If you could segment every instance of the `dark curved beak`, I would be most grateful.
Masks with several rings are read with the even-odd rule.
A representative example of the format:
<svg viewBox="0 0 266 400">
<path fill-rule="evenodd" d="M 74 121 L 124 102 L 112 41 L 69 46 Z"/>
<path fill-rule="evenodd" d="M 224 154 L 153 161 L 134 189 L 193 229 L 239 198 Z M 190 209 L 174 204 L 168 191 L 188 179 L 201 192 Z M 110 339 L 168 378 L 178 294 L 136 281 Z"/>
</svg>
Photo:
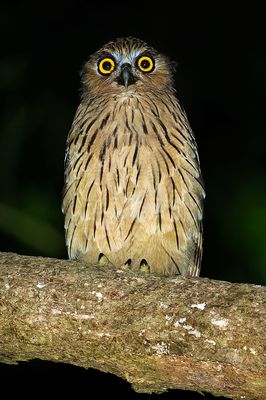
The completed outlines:
<svg viewBox="0 0 266 400">
<path fill-rule="evenodd" d="M 126 88 L 130 85 L 134 83 L 136 81 L 136 77 L 133 76 L 131 65 L 127 63 L 126 63 L 121 66 L 121 72 L 118 78 L 117 77 L 117 82 L 121 85 L 125 86 Z"/>
</svg>

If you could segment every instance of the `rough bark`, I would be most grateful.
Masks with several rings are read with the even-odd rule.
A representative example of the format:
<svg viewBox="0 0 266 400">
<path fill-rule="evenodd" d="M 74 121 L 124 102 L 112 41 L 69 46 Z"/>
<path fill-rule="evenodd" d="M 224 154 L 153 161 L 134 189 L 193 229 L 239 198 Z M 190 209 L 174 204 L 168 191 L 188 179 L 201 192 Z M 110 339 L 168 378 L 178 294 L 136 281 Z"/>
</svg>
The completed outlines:
<svg viewBox="0 0 266 400">
<path fill-rule="evenodd" d="M 266 399 L 265 341 L 266 323 L 266 288 L 251 284 L 238 284 L 201 278 L 163 277 L 139 274 L 110 267 L 93 266 L 88 268 L 76 262 L 46 258 L 21 256 L 9 253 L 0 253 L 0 363 L 15 363 L 21 360 L 38 359 L 69 363 L 87 368 L 90 367 L 115 374 L 129 381 L 137 392 L 159 392 L 175 388 L 208 392 L 233 399 Z"/>
</svg>

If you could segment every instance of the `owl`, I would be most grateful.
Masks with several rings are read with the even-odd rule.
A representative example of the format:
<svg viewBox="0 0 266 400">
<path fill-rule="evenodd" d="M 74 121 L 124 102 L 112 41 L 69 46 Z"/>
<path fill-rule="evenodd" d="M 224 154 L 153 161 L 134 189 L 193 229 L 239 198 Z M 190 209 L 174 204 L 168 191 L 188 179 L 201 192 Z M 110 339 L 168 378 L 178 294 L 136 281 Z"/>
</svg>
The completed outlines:
<svg viewBox="0 0 266 400">
<path fill-rule="evenodd" d="M 174 64 L 166 57 L 139 39 L 128 37 L 117 39 L 108 43 L 90 57 L 81 74 L 82 86 L 81 102 L 77 110 L 67 140 L 65 159 L 65 182 L 62 208 L 65 218 L 66 245 L 70 259 L 76 259 L 88 264 L 109 264 L 138 271 L 167 275 L 199 276 L 202 253 L 202 223 L 204 191 L 196 142 L 185 112 L 176 98 L 173 82 Z"/>
</svg>

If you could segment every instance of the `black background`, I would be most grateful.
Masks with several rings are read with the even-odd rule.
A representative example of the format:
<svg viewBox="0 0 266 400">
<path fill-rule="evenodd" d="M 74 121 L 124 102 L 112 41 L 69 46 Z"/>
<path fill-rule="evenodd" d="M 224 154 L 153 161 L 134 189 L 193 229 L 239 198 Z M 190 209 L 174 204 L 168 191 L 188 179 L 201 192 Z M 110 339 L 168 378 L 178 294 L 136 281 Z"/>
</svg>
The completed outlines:
<svg viewBox="0 0 266 400">
<path fill-rule="evenodd" d="M 238 2 L 178 2 L 173 3 L 99 2 L 92 6 L 91 2 L 35 2 L 31 1 L 9 2 L 1 1 L 0 27 L 2 54 L 0 65 L 1 112 L 0 117 L 0 250 L 32 255 L 39 255 L 65 258 L 63 219 L 61 212 L 61 197 L 63 182 L 63 162 L 66 137 L 79 101 L 79 71 L 89 56 L 106 42 L 120 36 L 131 35 L 142 39 L 177 62 L 178 66 L 175 79 L 178 97 L 186 110 L 198 143 L 202 169 L 207 191 L 204 224 L 205 237 L 202 276 L 238 282 L 265 283 L 266 240 L 265 127 L 266 62 L 265 11 L 261 2 L 254 1 L 248 5 Z M 161 400 L 179 398 L 201 399 L 202 395 L 188 392 L 174 391 L 160 395 L 147 395 L 135 394 L 127 383 L 111 375 L 70 366 L 35 361 L 17 366 L 0 365 L 1 386 L 10 394 L 48 395 L 73 393 L 91 398 L 94 390 L 98 396 L 105 394 L 135 399 L 157 398 Z"/>
</svg>

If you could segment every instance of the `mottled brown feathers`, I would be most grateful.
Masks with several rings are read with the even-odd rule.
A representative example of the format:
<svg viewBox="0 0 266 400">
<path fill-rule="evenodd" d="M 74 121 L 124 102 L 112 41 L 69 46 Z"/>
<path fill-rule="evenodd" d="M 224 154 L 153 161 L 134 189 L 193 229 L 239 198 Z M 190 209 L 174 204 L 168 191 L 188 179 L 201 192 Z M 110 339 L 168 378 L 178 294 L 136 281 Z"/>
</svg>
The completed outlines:
<svg viewBox="0 0 266 400">
<path fill-rule="evenodd" d="M 139 269 L 143 262 L 147 265 L 150 272 L 166 274 L 199 275 L 202 250 L 202 216 L 204 192 L 200 169 L 196 143 L 185 114 L 175 96 L 172 84 L 172 70 L 169 66 L 169 60 L 138 39 L 126 38 L 109 43 L 91 57 L 83 71 L 83 94 L 81 103 L 77 111 L 67 140 L 63 210 L 65 217 L 66 241 L 69 257 L 83 260 L 89 263 L 97 263 L 102 255 L 118 268 L 129 260 L 130 267 Z M 115 69 L 103 77 L 99 72 L 98 60 L 107 55 L 114 60 Z M 143 67 L 147 66 L 150 58 L 156 64 L 152 73 L 144 73 L 138 70 L 136 61 L 140 55 L 144 57 Z M 128 86 L 121 84 L 125 63 L 131 80 Z M 106 68 L 113 65 L 107 63 Z"/>
</svg>

